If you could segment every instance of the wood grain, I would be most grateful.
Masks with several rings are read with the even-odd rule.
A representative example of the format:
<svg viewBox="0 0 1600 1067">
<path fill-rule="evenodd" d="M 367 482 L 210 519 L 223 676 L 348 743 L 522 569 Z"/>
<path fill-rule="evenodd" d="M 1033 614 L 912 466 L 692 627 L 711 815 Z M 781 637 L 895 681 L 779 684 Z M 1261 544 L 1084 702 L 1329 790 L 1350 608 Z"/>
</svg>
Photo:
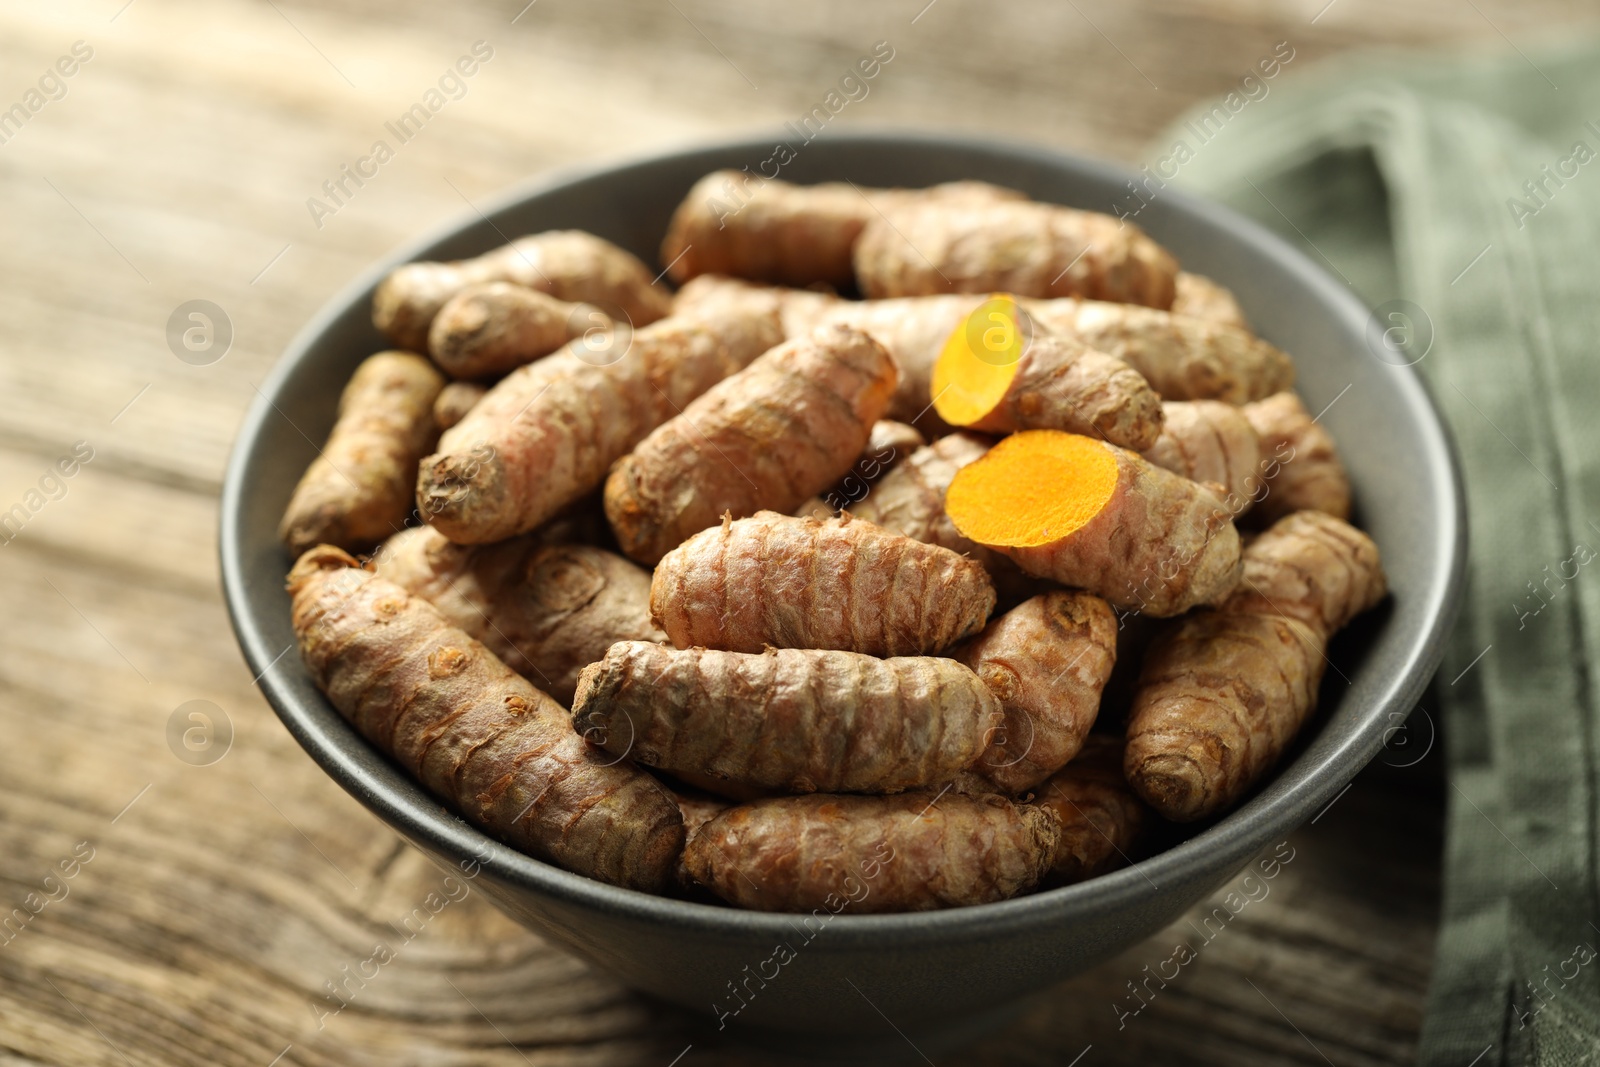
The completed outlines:
<svg viewBox="0 0 1600 1067">
<path fill-rule="evenodd" d="M 284 344 L 327 297 L 383 252 L 529 174 L 774 127 L 807 111 L 875 40 L 891 41 L 896 59 L 837 126 L 953 128 L 1139 160 L 1148 138 L 1193 100 L 1226 87 L 1283 39 L 1297 49 L 1289 78 L 1324 57 L 1363 45 L 1456 42 L 1501 46 L 1500 36 L 1562 31 L 1580 22 L 1578 3 L 1177 0 L 986 5 L 970 0 L 795 5 L 708 0 L 364 5 L 125 0 L 40 4 L 0 6 L 0 110 L 81 39 L 95 54 L 0 151 L 0 512 L 20 501 L 79 440 L 95 455 L 0 551 L 0 723 L 0 920 L 0 1062 L 8 1064 L 668 1064 L 693 1042 L 682 1063 L 766 1063 L 747 1049 L 708 1046 L 680 1015 L 645 1002 L 503 918 L 476 893 L 440 911 L 335 1015 L 318 1017 L 319 998 L 440 885 L 442 875 L 325 778 L 270 715 L 232 643 L 215 578 L 216 493 L 235 426 Z M 1442 803 L 1434 755 L 1414 769 L 1369 771 L 1325 816 L 1290 839 L 1297 856 L 1273 887 L 1121 1030 L 1126 984 L 1168 954 L 1185 925 L 1038 997 L 1017 1024 L 962 1056 L 979 1064 L 1065 1063 L 1092 1044 L 1082 1063 L 1391 1064 L 1411 1059 L 1431 957 Z M 496 49 L 466 91 L 319 229 L 305 203 L 477 39 Z M 196 367 L 174 358 L 164 335 L 172 309 L 191 298 L 220 303 L 235 329 L 226 358 Z M 194 699 L 219 706 L 233 732 L 225 757 L 206 766 L 182 762 L 168 743 L 169 718 Z M 76 846 L 94 855 L 62 879 Z"/>
</svg>

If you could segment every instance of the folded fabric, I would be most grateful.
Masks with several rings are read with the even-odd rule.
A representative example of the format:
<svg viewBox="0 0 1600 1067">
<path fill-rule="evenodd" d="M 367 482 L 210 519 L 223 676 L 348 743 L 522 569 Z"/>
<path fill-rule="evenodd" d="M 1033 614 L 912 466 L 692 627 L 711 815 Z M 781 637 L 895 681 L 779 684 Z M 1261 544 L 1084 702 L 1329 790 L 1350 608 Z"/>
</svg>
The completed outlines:
<svg viewBox="0 0 1600 1067">
<path fill-rule="evenodd" d="M 1600 285 L 1600 41 L 1581 41 L 1558 48 L 1447 56 L 1386 53 L 1279 77 L 1215 111 L 1210 103 L 1179 122 L 1152 147 L 1158 159 L 1185 141 L 1172 186 L 1223 200 L 1282 233 L 1387 315 L 1398 305 L 1410 350 L 1454 432 L 1465 467 L 1471 523 L 1470 578 L 1463 614 L 1429 700 L 1446 742 L 1450 781 L 1443 916 L 1419 1062 L 1442 1067 L 1587 1063 L 1600 1048 L 1600 885 L 1597 879 L 1597 671 L 1600 667 Z"/>
</svg>

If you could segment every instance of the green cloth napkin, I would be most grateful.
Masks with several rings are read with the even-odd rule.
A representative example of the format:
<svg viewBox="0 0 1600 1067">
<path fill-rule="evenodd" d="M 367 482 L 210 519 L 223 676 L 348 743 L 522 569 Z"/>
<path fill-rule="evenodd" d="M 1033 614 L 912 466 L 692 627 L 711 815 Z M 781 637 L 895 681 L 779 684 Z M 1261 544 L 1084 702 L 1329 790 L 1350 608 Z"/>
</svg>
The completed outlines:
<svg viewBox="0 0 1600 1067">
<path fill-rule="evenodd" d="M 1420 1055 L 1423 1065 L 1600 1064 L 1600 885 L 1597 881 L 1597 671 L 1600 645 L 1600 200 L 1600 42 L 1584 40 L 1558 48 L 1442 57 L 1384 53 L 1306 73 L 1288 68 L 1244 83 L 1225 121 L 1212 114 L 1209 140 L 1199 145 L 1192 114 L 1157 141 L 1152 159 L 1166 156 L 1180 138 L 1195 150 L 1172 181 L 1175 187 L 1221 199 L 1280 232 L 1376 306 L 1401 298 L 1421 309 L 1411 355 L 1419 355 L 1430 321 L 1433 343 L 1418 365 L 1453 428 L 1465 466 L 1471 521 L 1470 577 L 1466 605 L 1428 705 L 1442 715 L 1449 770 L 1444 912 Z"/>
</svg>

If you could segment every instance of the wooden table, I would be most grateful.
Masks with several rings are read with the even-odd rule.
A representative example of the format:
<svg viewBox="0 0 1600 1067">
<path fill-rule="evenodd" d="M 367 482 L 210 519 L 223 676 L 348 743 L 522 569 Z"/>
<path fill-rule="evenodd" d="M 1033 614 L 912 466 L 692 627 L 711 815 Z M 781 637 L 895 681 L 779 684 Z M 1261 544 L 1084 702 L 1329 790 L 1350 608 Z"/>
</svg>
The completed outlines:
<svg viewBox="0 0 1600 1067">
<path fill-rule="evenodd" d="M 12 515 L 14 536 L 0 548 L 0 722 L 0 1060 L 7 1064 L 638 1064 L 763 1062 L 752 1053 L 691 1042 L 684 1022 L 510 923 L 475 894 L 444 910 L 339 1016 L 318 1020 L 315 999 L 436 885 L 439 873 L 321 774 L 270 714 L 236 651 L 219 597 L 214 558 L 217 491 L 230 440 L 256 385 L 308 315 L 375 256 L 513 182 L 539 172 L 774 127 L 804 114 L 875 41 L 889 41 L 895 58 L 836 127 L 909 126 L 977 131 L 1138 160 L 1148 138 L 1195 99 L 1225 89 L 1283 40 L 1296 50 L 1287 79 L 1329 54 L 1375 43 L 1481 42 L 1574 24 L 1578 3 L 1180 0 L 989 5 L 967 0 L 800 4 L 722 0 L 544 0 L 446 5 L 400 0 L 381 5 L 118 0 L 41 5 L 16 1 L 0 9 L 0 107 L 40 105 L 0 131 L 0 515 Z M 1399 1063 L 1409 1060 L 1420 1024 L 1437 910 L 1442 793 L 1437 750 L 1413 767 L 1369 770 L 1322 818 L 1293 835 L 1285 872 L 1135 1017 L 1127 985 L 1168 955 L 1185 925 L 1038 997 L 1021 1022 L 962 1058 L 1002 1064 L 1089 1063 Z M 307 204 L 480 39 L 494 55 L 435 119 L 333 213 L 315 220 Z M 233 328 L 226 356 L 208 364 L 175 358 L 168 317 L 191 299 L 220 304 Z M 210 735 L 193 729 L 191 700 L 215 704 Z M 69 479 L 50 473 L 77 446 L 80 460 Z"/>
</svg>

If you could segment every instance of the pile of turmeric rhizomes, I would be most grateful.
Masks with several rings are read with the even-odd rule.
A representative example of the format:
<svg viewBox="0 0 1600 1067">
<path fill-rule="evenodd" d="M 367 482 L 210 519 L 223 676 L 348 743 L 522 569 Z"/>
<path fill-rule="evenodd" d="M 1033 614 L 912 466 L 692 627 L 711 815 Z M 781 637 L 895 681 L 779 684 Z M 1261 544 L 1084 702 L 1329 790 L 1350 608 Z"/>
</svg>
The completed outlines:
<svg viewBox="0 0 1600 1067">
<path fill-rule="evenodd" d="M 1330 637 L 1386 594 L 1375 545 L 1348 523 L 1351 489 L 1331 439 L 1293 393 L 1290 358 L 1253 334 L 1228 290 L 1191 273 L 1137 227 L 974 181 L 915 190 L 793 185 L 730 172 L 707 175 L 679 206 L 660 251 L 676 293 L 626 250 L 578 230 L 533 234 L 470 261 L 403 265 L 376 289 L 373 321 L 398 347 L 362 362 L 343 394 L 335 427 L 283 517 L 296 631 L 307 667 L 334 705 L 366 737 L 469 820 L 526 853 L 611 884 L 768 910 L 886 912 L 979 904 L 1094 876 L 1129 861 L 1158 819 L 1187 823 L 1224 813 L 1269 772 L 1313 711 Z"/>
</svg>

